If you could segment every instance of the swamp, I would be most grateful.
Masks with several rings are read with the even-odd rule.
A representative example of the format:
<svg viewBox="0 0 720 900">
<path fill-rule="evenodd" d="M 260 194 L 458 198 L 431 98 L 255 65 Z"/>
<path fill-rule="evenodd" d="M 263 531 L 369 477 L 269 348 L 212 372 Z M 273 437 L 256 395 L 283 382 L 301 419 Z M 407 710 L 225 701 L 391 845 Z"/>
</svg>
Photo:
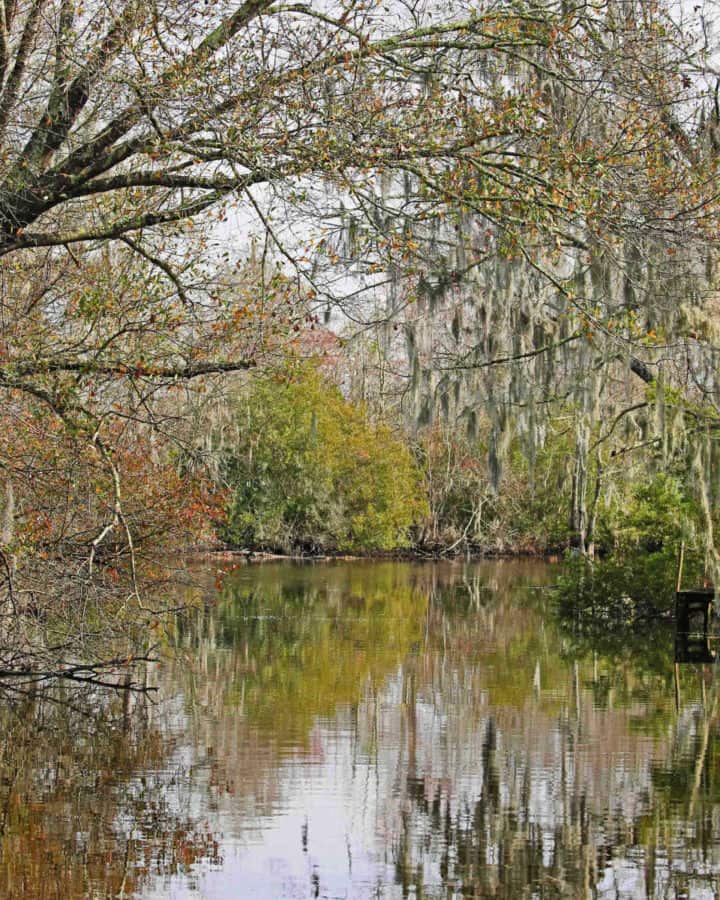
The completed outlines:
<svg viewBox="0 0 720 900">
<path fill-rule="evenodd" d="M 0 765 L 0 893 L 3 897 L 292 898 L 329 897 L 593 897 L 712 898 L 720 888 L 720 691 L 712 664 L 683 664 L 676 704 L 673 623 L 665 617 L 596 646 L 551 599 L 558 567 L 538 560 L 484 562 L 381 562 L 271 563 L 238 567 L 224 579 L 219 594 L 208 588 L 206 603 L 178 618 L 169 637 L 173 654 L 147 668 L 146 681 L 158 691 L 99 703 L 97 689 L 59 688 L 2 701 L 4 749 Z"/>
<path fill-rule="evenodd" d="M 720 7 L 710 0 L 0 0 L 0 899 L 255 898 L 464 898 L 708 898 L 720 896 L 720 690 L 716 591 L 720 567 Z"/>
</svg>

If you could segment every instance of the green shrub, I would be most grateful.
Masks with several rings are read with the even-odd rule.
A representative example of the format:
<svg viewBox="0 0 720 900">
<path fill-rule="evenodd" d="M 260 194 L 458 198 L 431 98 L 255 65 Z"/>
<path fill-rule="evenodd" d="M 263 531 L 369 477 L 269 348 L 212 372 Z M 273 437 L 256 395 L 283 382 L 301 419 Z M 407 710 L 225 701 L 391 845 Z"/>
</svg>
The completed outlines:
<svg viewBox="0 0 720 900">
<path fill-rule="evenodd" d="M 278 376 L 258 378 L 235 400 L 233 410 L 237 436 L 221 453 L 223 474 L 232 492 L 221 536 L 229 544 L 287 551 L 297 549 L 308 551 L 343 550 L 358 551 L 389 550 L 409 544 L 411 525 L 424 514 L 418 471 L 406 445 L 386 425 L 371 423 L 364 409 L 345 400 L 337 386 L 325 379 L 313 364 L 296 364 Z"/>
<path fill-rule="evenodd" d="M 668 548 L 675 554 L 681 541 L 692 541 L 696 533 L 701 517 L 699 505 L 689 494 L 679 477 L 663 472 L 652 475 L 647 474 L 626 491 L 627 502 L 609 523 L 609 529 L 613 536 L 616 552 L 625 553 L 635 551 L 658 552 Z"/>
</svg>

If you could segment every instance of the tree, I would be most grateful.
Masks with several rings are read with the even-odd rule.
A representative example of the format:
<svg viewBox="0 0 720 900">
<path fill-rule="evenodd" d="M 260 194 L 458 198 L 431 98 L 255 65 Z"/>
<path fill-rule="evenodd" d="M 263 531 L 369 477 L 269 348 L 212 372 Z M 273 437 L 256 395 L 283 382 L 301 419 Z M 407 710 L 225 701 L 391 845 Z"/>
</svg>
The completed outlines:
<svg viewBox="0 0 720 900">
<path fill-rule="evenodd" d="M 0 386 L 4 395 L 3 473 L 4 669 L 23 671 L 54 647 L 78 655 L 88 630 L 97 636 L 109 626 L 125 634 L 129 611 L 145 623 L 134 636 L 148 643 L 138 537 L 155 531 L 130 512 L 132 460 L 142 459 L 155 482 L 172 492 L 172 444 L 184 437 L 180 396 L 194 384 L 204 391 L 210 379 L 261 365 L 269 352 L 336 302 L 350 318 L 367 311 L 366 289 L 385 296 L 384 322 L 398 307 L 456 284 L 488 256 L 508 262 L 500 277 L 519 259 L 557 292 L 546 310 L 523 304 L 506 322 L 524 322 L 517 347 L 486 341 L 484 359 L 461 357 L 450 365 L 496 371 L 497 355 L 543 360 L 573 343 L 586 348 L 582 366 L 592 367 L 592 334 L 610 335 L 612 318 L 597 314 L 563 273 L 564 253 L 590 271 L 615 251 L 617 236 L 682 234 L 695 222 L 711 237 L 708 171 L 695 163 L 695 136 L 679 114 L 695 93 L 683 80 L 687 52 L 660 6 L 569 7 L 565 4 L 399 4 L 385 8 L 354 0 L 319 6 L 256 0 L 198 5 L 187 0 L 90 0 L 8 0 L 0 6 Z M 243 220 L 257 233 L 259 284 L 250 298 L 231 284 L 226 271 L 253 254 L 231 247 L 232 229 Z M 411 352 L 416 389 L 423 393 L 422 369 Z M 426 265 L 451 253 L 458 259 L 445 269 Z M 555 246 L 557 267 L 545 265 Z"/>
<path fill-rule="evenodd" d="M 250 303 L 213 282 L 215 263 L 233 255 L 219 250 L 233 204 L 244 201 L 275 234 L 252 190 L 264 185 L 302 191 L 302 177 L 335 179 L 348 165 L 377 166 L 385 159 L 408 154 L 382 127 L 403 114 L 402 85 L 388 76 L 403 69 L 403 57 L 430 46 L 435 28 L 381 36 L 364 5 L 351 3 L 323 12 L 261 0 L 209 4 L 116 2 L 81 6 L 67 0 L 32 0 L 3 5 L 0 26 L 0 249 L 3 333 L 0 383 L 6 396 L 4 458 L 5 670 L 43 669 L 45 648 L 62 646 L 67 657 L 81 652 L 87 622 L 93 634 L 104 634 L 109 624 L 126 632 L 127 609 L 142 612 L 137 551 L 140 534 L 156 530 L 130 510 L 143 501 L 128 496 L 134 460 L 142 460 L 146 481 L 162 485 L 174 479 L 165 442 L 181 407 L 171 396 L 181 383 L 256 366 L 268 326 L 263 324 L 269 297 L 282 328 L 291 328 L 308 286 L 279 273 L 268 277 Z M 352 122 L 329 96 L 339 72 L 347 90 L 352 83 Z M 276 309 L 291 300 L 282 317 Z"/>
<path fill-rule="evenodd" d="M 408 545 L 411 528 L 425 512 L 425 503 L 420 497 L 420 474 L 405 443 L 386 424 L 369 422 L 365 409 L 345 401 L 339 389 L 319 372 L 315 363 L 291 366 L 281 373 L 254 381 L 232 399 L 232 418 L 215 436 L 219 466 L 229 493 L 227 520 L 219 532 L 231 545 L 284 551 L 391 550 Z"/>
<path fill-rule="evenodd" d="M 422 427 L 437 415 L 464 422 L 473 433 L 481 419 L 488 423 L 491 482 L 499 486 L 504 456 L 517 433 L 531 459 L 547 434 L 548 418 L 559 414 L 575 418 L 575 460 L 570 518 L 581 550 L 592 552 L 596 498 L 616 464 L 615 457 L 634 447 L 652 451 L 661 467 L 678 455 L 694 458 L 699 498 L 709 512 L 715 503 L 709 437 L 717 428 L 716 331 L 714 261 L 717 243 L 716 199 L 711 189 L 718 164 L 713 139 L 717 114 L 699 80 L 708 52 L 685 25 L 673 20 L 670 8 L 656 3 L 604 4 L 598 7 L 535 9 L 551 33 L 521 54 L 485 54 L 482 67 L 465 45 L 448 50 L 436 67 L 443 74 L 453 66 L 473 78 L 462 90 L 466 103 L 487 116 L 502 115 L 503 129 L 493 139 L 446 164 L 396 163 L 395 174 L 357 198 L 346 241 L 349 253 L 390 274 L 392 286 L 384 308 L 401 327 L 386 333 L 386 353 L 397 357 L 400 338 L 406 342 L 403 402 Z M 713 551 L 712 516 L 707 516 L 708 549 Z M 362 225 L 380 219 L 385 240 L 375 228 Z"/>
</svg>

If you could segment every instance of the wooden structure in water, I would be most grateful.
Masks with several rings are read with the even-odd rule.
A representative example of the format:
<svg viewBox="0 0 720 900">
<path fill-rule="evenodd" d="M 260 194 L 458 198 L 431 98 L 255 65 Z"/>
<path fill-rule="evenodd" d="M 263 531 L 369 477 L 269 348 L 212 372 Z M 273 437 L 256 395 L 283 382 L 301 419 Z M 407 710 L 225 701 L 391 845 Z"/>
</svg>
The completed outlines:
<svg viewBox="0 0 720 900">
<path fill-rule="evenodd" d="M 690 590 L 680 590 L 676 591 L 675 614 L 675 663 L 711 663 L 716 660 L 717 652 L 711 644 L 709 628 L 714 608 L 715 588 L 697 588 Z"/>
</svg>

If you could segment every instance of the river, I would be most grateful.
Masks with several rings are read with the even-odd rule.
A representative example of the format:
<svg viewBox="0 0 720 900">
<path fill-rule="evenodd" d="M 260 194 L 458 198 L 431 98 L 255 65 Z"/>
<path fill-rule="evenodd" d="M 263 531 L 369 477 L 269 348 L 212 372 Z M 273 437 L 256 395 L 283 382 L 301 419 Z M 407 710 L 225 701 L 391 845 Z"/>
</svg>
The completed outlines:
<svg viewBox="0 0 720 900">
<path fill-rule="evenodd" d="M 215 597 L 168 628 L 164 658 L 148 671 L 149 695 L 127 698 L 59 689 L 46 697 L 6 696 L 0 707 L 3 741 L 0 762 L 0 896 L 10 898 L 441 898 L 712 898 L 720 892 L 720 696 L 713 667 L 681 665 L 676 700 L 671 623 L 606 639 L 598 646 L 557 615 L 553 602 L 554 567 L 534 560 L 476 563 L 267 563 L 241 567 L 224 577 Z"/>
</svg>

